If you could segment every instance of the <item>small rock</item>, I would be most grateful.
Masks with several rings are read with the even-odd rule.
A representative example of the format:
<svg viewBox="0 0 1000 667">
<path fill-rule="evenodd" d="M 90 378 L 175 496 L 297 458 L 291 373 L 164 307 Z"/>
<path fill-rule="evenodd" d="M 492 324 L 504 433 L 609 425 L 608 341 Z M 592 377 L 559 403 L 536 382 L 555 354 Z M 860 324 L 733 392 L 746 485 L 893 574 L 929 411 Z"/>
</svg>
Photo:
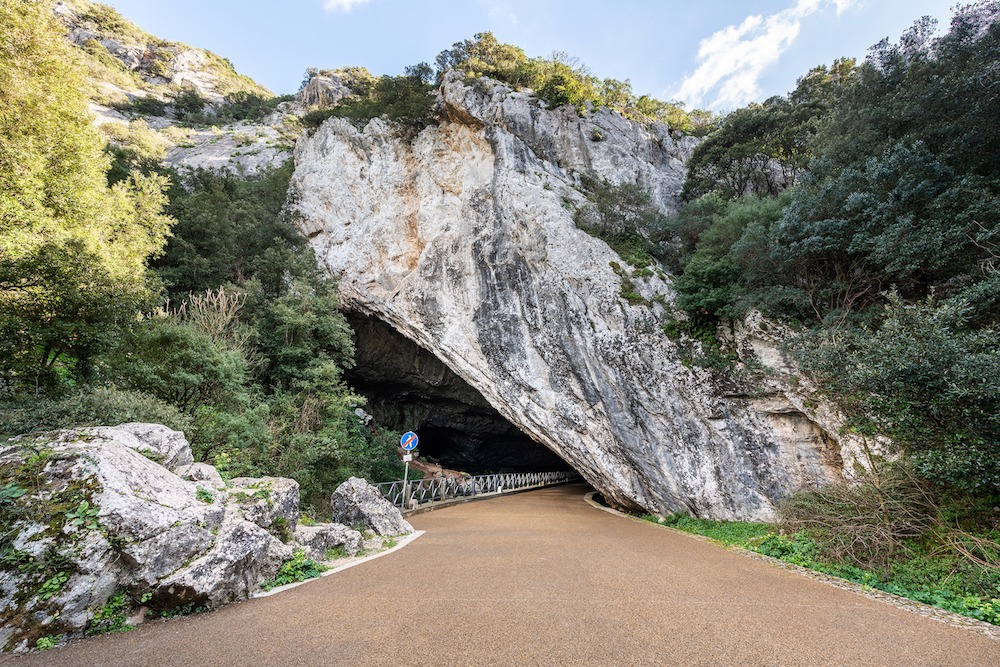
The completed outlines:
<svg viewBox="0 0 1000 667">
<path fill-rule="evenodd" d="M 276 477 L 264 477 L 262 478 L 235 478 L 230 480 L 229 497 L 238 503 L 245 519 L 267 529 L 279 529 L 283 523 L 285 530 L 279 531 L 290 536 L 295 532 L 299 514 L 299 484 L 292 479 Z"/>
</svg>

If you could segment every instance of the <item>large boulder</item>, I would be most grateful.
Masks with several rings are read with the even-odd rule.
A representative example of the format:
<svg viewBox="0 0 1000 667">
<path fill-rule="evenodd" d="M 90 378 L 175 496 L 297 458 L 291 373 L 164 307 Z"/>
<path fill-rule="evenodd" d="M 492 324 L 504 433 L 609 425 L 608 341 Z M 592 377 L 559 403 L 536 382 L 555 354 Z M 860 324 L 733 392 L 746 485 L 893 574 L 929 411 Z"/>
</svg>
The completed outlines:
<svg viewBox="0 0 1000 667">
<path fill-rule="evenodd" d="M 164 578 L 159 585 L 160 599 L 154 598 L 153 603 L 166 601 L 172 606 L 190 604 L 214 606 L 245 599 L 257 589 L 259 583 L 275 574 L 283 562 L 293 557 L 292 548 L 276 539 L 271 533 L 254 523 L 245 520 L 237 513 L 228 513 L 219 531 L 217 540 L 205 554 L 185 567 Z"/>
<path fill-rule="evenodd" d="M 351 477 L 337 488 L 333 494 L 331 500 L 334 522 L 353 526 L 362 525 L 372 530 L 379 535 L 386 536 L 413 533 L 413 527 L 404 520 L 399 510 L 383 497 L 377 488 L 360 478 Z"/>
<path fill-rule="evenodd" d="M 186 481 L 156 461 L 183 461 L 190 450 L 182 434 L 159 426 L 132 425 L 78 429 L 12 439 L 0 447 L 0 549 L 6 552 L 0 567 L 0 650 L 26 650 L 43 636 L 82 634 L 111 597 L 120 593 L 137 607 L 143 603 L 164 611 L 191 604 L 208 607 L 248 597 L 264 579 L 275 576 L 283 561 L 292 556 L 292 549 L 255 521 L 245 519 L 245 508 L 225 493 L 207 490 L 204 482 Z M 297 484 L 289 479 L 242 480 L 243 488 L 260 490 L 273 501 L 264 524 L 285 516 L 294 530 L 293 508 L 297 512 Z"/>
</svg>

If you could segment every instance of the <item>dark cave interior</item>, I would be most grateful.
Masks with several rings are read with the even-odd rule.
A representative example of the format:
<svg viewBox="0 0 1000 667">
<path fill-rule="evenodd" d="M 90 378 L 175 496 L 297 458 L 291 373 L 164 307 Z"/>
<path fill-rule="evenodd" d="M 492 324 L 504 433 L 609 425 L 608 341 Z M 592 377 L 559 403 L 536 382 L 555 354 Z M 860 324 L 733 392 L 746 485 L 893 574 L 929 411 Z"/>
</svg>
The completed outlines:
<svg viewBox="0 0 1000 667">
<path fill-rule="evenodd" d="M 406 338 L 376 318 L 349 312 L 347 317 L 355 332 L 356 366 L 346 374 L 347 381 L 369 400 L 365 410 L 374 417 L 379 426 L 399 431 L 414 430 L 420 438 L 419 455 L 448 468 L 474 474 L 502 472 L 558 471 L 573 469 L 557 455 L 522 432 L 487 402 L 479 392 L 453 372 L 431 353 Z"/>
</svg>

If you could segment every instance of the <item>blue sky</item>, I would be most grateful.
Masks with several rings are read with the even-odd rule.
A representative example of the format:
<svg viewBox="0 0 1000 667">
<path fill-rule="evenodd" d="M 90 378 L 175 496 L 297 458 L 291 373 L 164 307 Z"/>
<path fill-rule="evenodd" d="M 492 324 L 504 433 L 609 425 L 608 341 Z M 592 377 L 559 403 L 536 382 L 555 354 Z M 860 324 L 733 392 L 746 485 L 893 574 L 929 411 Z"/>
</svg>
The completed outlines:
<svg viewBox="0 0 1000 667">
<path fill-rule="evenodd" d="M 917 18 L 928 14 L 947 26 L 955 0 L 601 0 L 209 0 L 105 0 L 144 29 L 160 37 L 206 48 L 230 59 L 238 69 L 277 93 L 295 92 L 307 67 L 333 68 L 359 64 L 378 74 L 399 74 L 406 65 L 432 60 L 439 51 L 480 31 L 491 31 L 502 41 L 520 45 L 529 56 L 549 55 L 562 50 L 581 59 L 596 75 L 631 80 L 635 92 L 723 111 L 788 92 L 808 69 L 845 55 L 863 58 L 869 47 L 886 36 L 894 40 Z"/>
</svg>

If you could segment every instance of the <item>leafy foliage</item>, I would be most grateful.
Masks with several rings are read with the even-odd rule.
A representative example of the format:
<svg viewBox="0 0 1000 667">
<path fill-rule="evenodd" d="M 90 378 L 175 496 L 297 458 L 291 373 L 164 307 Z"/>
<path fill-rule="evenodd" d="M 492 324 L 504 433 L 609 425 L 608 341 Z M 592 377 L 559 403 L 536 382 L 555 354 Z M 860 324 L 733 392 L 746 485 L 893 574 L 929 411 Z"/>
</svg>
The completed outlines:
<svg viewBox="0 0 1000 667">
<path fill-rule="evenodd" d="M 91 635 L 122 632 L 134 629 L 128 622 L 128 614 L 130 607 L 130 602 L 125 591 L 119 590 L 114 593 L 103 606 L 95 610 L 93 616 L 87 623 L 86 634 Z"/>
<path fill-rule="evenodd" d="M 161 250 L 172 220 L 162 215 L 164 181 L 160 177 L 135 174 L 109 188 L 106 175 L 108 164 L 102 151 L 103 143 L 90 123 L 78 60 L 48 9 L 29 0 L 15 0 L 0 7 L 0 24 L 6 26 L 0 39 L 0 86 L 4 91 L 3 112 L 0 116 L 0 357 L 0 371 L 9 387 L 27 386 L 38 389 L 56 385 L 60 370 L 77 379 L 90 374 L 94 357 L 112 341 L 106 332 L 133 315 L 155 295 L 155 284 L 147 277 L 146 260 Z"/>
<path fill-rule="evenodd" d="M 1000 87 L 995 59 L 1000 30 L 1000 3 L 992 0 L 958 8 L 948 33 L 936 38 L 930 20 L 920 20 L 895 44 L 883 41 L 856 68 L 846 61 L 807 74 L 790 96 L 733 113 L 697 150 L 686 190 L 690 199 L 672 226 L 676 255 L 678 305 L 687 312 L 689 326 L 707 328 L 752 309 L 813 329 L 799 340 L 801 363 L 839 403 L 848 418 L 848 428 L 869 440 L 883 438 L 896 444 L 913 471 L 934 484 L 934 495 L 965 494 L 988 499 L 1000 489 L 1000 431 L 997 424 L 997 319 L 1000 312 L 1000 177 L 995 148 L 1000 139 L 995 121 L 1000 98 L 982 92 Z M 776 191 L 764 176 L 791 167 L 796 185 L 774 198 L 747 193 Z M 827 503 L 816 515 L 835 514 L 836 503 Z"/>
<path fill-rule="evenodd" d="M 630 82 L 596 77 L 574 57 L 558 52 L 548 59 L 527 57 L 523 50 L 515 46 L 499 42 L 491 32 L 484 32 L 457 43 L 437 56 L 436 63 L 439 79 L 447 69 L 461 70 L 469 77 L 489 77 L 507 84 L 516 89 L 532 88 L 537 96 L 551 107 L 570 105 L 585 114 L 590 108 L 605 106 L 635 120 L 663 122 L 670 127 L 690 134 L 703 135 L 713 128 L 715 120 L 711 113 L 699 110 L 686 111 L 681 103 L 664 102 L 645 96 L 636 96 L 632 91 Z"/>
<path fill-rule="evenodd" d="M 574 219 L 578 227 L 605 241 L 629 264 L 638 268 L 648 267 L 654 263 L 654 258 L 662 259 L 668 251 L 663 242 L 668 221 L 653 204 L 649 193 L 638 184 L 626 183 L 618 185 L 586 179 L 583 184 L 590 204 L 580 208 L 574 214 Z"/>
<path fill-rule="evenodd" d="M 275 578 L 262 583 L 262 589 L 267 590 L 284 585 L 319 577 L 326 568 L 306 556 L 304 551 L 300 549 L 295 551 L 292 558 L 282 564 Z"/>
<path fill-rule="evenodd" d="M 866 437 L 887 436 L 906 452 L 917 455 L 920 469 L 929 479 L 970 491 L 1000 493 L 1000 457 L 996 456 L 1000 438 L 1000 416 L 996 408 L 1000 403 L 1000 339 L 994 330 L 968 328 L 968 307 L 960 301 L 939 303 L 932 299 L 916 304 L 906 304 L 897 294 L 891 294 L 882 320 L 874 330 L 862 327 L 844 330 L 812 349 L 810 364 L 849 415 L 849 426 Z M 852 359 L 848 366 L 843 363 L 844 358 Z"/>
<path fill-rule="evenodd" d="M 143 393 L 102 386 L 87 386 L 58 398 L 18 395 L 0 402 L 0 439 L 28 433 L 49 431 L 72 426 L 96 426 L 141 421 L 163 424 L 176 430 L 187 431 L 191 426 L 191 419 L 175 406 Z"/>
<path fill-rule="evenodd" d="M 836 102 L 839 92 L 853 80 L 855 62 L 851 59 L 836 60 L 829 69 L 825 66 L 816 67 L 799 80 L 797 87 L 788 97 L 773 97 L 761 104 L 754 104 L 731 113 L 696 147 L 688 164 L 688 175 L 681 196 L 689 200 L 717 191 L 727 198 L 751 195 L 775 195 L 794 185 L 814 154 L 814 138 L 831 106 Z"/>
</svg>

